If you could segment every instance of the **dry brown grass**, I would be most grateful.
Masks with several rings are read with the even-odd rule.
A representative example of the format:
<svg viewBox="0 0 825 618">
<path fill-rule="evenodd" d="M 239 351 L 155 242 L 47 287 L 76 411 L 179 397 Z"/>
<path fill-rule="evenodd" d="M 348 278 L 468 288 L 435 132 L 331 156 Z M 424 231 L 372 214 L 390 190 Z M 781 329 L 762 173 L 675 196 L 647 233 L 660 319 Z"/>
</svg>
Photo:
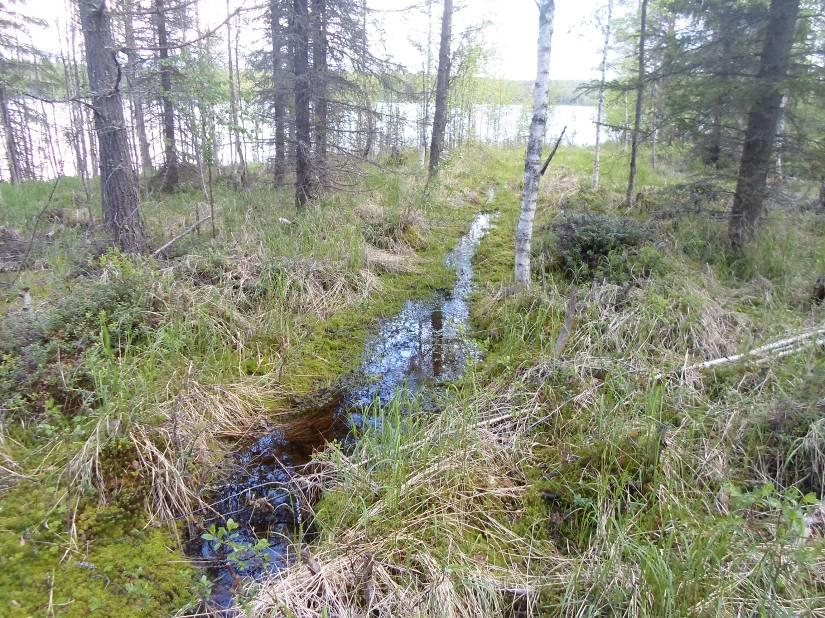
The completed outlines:
<svg viewBox="0 0 825 618">
<path fill-rule="evenodd" d="M 528 421 L 540 408 L 536 397 L 525 399 L 520 389 L 504 386 L 484 392 L 475 402 L 472 420 L 459 407 L 448 410 L 423 429 L 420 437 L 391 452 L 362 442 L 349 457 L 333 449 L 321 456 L 323 473 L 312 479 L 329 491 L 355 496 L 359 488 L 374 487 L 374 500 L 369 504 L 347 503 L 328 531 L 332 540 L 304 550 L 300 561 L 262 584 L 253 601 L 253 615 L 316 618 L 323 615 L 350 616 L 379 615 L 402 616 L 502 616 L 514 611 L 533 615 L 542 586 L 563 581 L 570 563 L 545 543 L 513 533 L 511 526 L 521 517 L 526 486 L 522 465 L 533 447 L 524 429 Z M 385 485 L 388 471 L 403 469 L 397 486 Z M 485 540 L 470 551 L 467 538 L 477 537 Z M 345 523 L 355 510 L 358 514 L 356 526 Z"/>
<path fill-rule="evenodd" d="M 386 272 L 407 273 L 420 272 L 417 259 L 411 250 L 404 251 L 403 253 L 394 253 L 377 248 L 378 247 L 367 246 L 366 256 L 368 265 L 374 270 Z"/>
<path fill-rule="evenodd" d="M 69 463 L 67 469 L 71 486 L 95 486 L 102 490 L 99 496 L 105 501 L 112 482 L 110 445 L 119 438 L 127 438 L 132 448 L 123 453 L 131 457 L 127 467 L 140 475 L 147 487 L 146 505 L 148 513 L 153 520 L 167 523 L 204 506 L 200 492 L 226 452 L 225 439 L 236 441 L 266 429 L 262 425 L 272 414 L 272 403 L 285 395 L 272 384 L 262 379 L 251 379 L 227 385 L 202 385 L 188 375 L 180 388 L 170 385 L 170 392 L 178 392 L 158 405 L 147 407 L 138 419 L 104 417 Z"/>
</svg>

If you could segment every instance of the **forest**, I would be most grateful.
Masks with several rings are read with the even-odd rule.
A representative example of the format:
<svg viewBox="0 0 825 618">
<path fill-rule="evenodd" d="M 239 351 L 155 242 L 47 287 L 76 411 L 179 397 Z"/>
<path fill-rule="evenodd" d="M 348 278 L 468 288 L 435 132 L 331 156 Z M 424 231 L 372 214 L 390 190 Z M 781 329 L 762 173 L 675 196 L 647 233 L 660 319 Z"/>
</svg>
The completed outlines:
<svg viewBox="0 0 825 618">
<path fill-rule="evenodd" d="M 257 618 L 618 616 L 825 617 L 825 1 L 816 0 L 265 0 L 0 0 L 0 616 L 241 617 Z"/>
</svg>

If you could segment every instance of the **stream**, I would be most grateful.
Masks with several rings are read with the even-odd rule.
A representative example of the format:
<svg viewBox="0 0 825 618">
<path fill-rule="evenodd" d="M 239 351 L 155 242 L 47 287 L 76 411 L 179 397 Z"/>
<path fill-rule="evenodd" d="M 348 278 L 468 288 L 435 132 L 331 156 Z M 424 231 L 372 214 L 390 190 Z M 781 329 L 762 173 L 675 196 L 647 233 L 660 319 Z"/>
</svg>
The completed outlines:
<svg viewBox="0 0 825 618">
<path fill-rule="evenodd" d="M 452 291 L 437 294 L 425 301 L 408 301 L 396 317 L 381 322 L 377 334 L 366 342 L 360 365 L 345 387 L 334 393 L 323 406 L 297 414 L 294 422 L 260 438 L 234 457 L 233 475 L 213 496 L 214 517 L 208 523 L 221 538 L 202 538 L 192 541 L 191 552 L 211 566 L 208 570 L 212 583 L 212 605 L 224 609 L 231 608 L 243 578 L 258 578 L 285 568 L 293 560 L 295 542 L 301 528 L 300 511 L 289 488 L 315 453 L 333 440 L 346 444 L 358 430 L 378 421 L 368 413 L 375 404 L 385 405 L 402 393 L 419 394 L 425 387 L 436 391 L 462 375 L 468 362 L 477 358 L 478 350 L 468 335 L 469 325 L 468 299 L 473 277 L 472 259 L 480 242 L 492 225 L 492 215 L 483 213 L 476 216 L 467 232 L 446 258 L 446 264 L 457 272 Z"/>
</svg>

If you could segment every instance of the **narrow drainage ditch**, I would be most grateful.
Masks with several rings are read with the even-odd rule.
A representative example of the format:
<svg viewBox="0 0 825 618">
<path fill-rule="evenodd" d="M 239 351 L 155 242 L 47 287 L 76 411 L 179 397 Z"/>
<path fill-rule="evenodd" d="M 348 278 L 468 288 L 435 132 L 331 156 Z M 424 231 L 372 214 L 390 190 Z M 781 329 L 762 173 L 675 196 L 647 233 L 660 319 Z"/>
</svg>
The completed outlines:
<svg viewBox="0 0 825 618">
<path fill-rule="evenodd" d="M 313 454 L 335 439 L 347 443 L 356 429 L 376 421 L 369 414 L 370 406 L 387 404 L 404 391 L 415 395 L 425 388 L 438 389 L 460 377 L 468 361 L 478 357 L 478 350 L 467 334 L 469 327 L 469 296 L 473 278 L 472 260 L 480 242 L 492 225 L 492 214 L 483 213 L 476 216 L 467 232 L 446 258 L 447 265 L 456 271 L 456 280 L 452 290 L 423 301 L 408 301 L 398 315 L 381 323 L 378 333 L 366 343 L 359 368 L 345 386 L 329 395 L 324 404 L 295 415 L 294 422 L 260 438 L 235 456 L 232 478 L 216 491 L 211 501 L 212 514 L 203 531 L 207 536 L 192 539 L 189 544 L 190 555 L 210 565 L 207 570 L 212 582 L 211 601 L 212 608 L 227 610 L 234 605 L 235 596 L 245 578 L 259 578 L 283 569 L 293 562 L 296 541 L 302 526 L 300 508 L 293 494 L 295 479 L 305 473 Z"/>
</svg>

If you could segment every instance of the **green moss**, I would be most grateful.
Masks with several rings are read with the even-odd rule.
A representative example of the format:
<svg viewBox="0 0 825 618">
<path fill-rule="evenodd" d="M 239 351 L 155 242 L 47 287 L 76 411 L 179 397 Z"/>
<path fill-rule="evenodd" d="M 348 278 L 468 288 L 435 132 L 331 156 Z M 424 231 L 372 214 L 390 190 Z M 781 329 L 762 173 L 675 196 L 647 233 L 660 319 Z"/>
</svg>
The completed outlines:
<svg viewBox="0 0 825 618">
<path fill-rule="evenodd" d="M 45 614 L 50 599 L 58 615 L 84 617 L 90 614 L 109 616 L 150 616 L 169 615 L 190 601 L 194 572 L 183 555 L 176 549 L 174 540 L 166 530 L 149 528 L 140 520 L 140 511 L 128 513 L 114 506 L 98 508 L 92 503 L 77 519 L 78 543 L 72 548 L 66 533 L 70 511 L 57 488 L 38 484 L 22 483 L 4 496 L 0 506 L 0 551 L 4 564 L 0 572 L 0 611 L 4 616 L 19 617 Z"/>
<path fill-rule="evenodd" d="M 445 257 L 463 233 L 473 214 L 471 208 L 451 212 L 450 224 L 429 239 L 426 249 L 417 254 L 417 273 L 383 273 L 380 277 L 381 289 L 369 298 L 340 310 L 327 319 L 308 325 L 309 334 L 307 338 L 291 349 L 283 371 L 285 388 L 292 393 L 303 394 L 325 386 L 356 369 L 360 361 L 365 341 L 375 331 L 378 321 L 396 315 L 408 300 L 426 298 L 441 290 L 450 289 L 456 274 L 445 265 Z"/>
</svg>

